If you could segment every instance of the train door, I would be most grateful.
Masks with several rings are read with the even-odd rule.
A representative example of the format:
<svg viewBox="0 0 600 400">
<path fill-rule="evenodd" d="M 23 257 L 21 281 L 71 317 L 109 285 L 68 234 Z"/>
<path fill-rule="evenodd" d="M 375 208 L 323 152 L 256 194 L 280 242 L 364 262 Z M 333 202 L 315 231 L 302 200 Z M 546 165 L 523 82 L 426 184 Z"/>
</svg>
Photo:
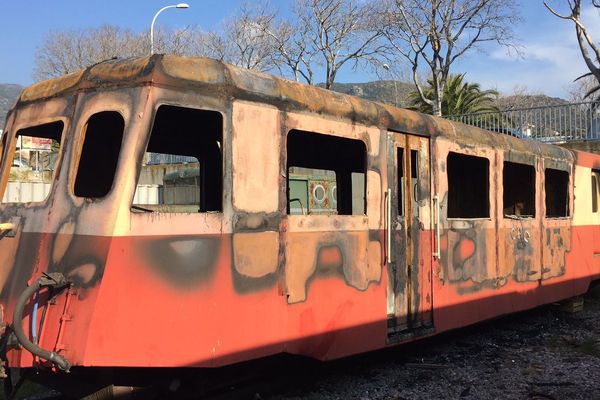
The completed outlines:
<svg viewBox="0 0 600 400">
<path fill-rule="evenodd" d="M 429 139 L 396 133 L 388 133 L 388 188 L 387 195 L 388 235 L 387 262 L 389 279 L 387 311 L 388 319 L 388 336 L 396 336 L 403 332 L 430 325 L 432 320 L 431 265 L 431 223 Z"/>
</svg>

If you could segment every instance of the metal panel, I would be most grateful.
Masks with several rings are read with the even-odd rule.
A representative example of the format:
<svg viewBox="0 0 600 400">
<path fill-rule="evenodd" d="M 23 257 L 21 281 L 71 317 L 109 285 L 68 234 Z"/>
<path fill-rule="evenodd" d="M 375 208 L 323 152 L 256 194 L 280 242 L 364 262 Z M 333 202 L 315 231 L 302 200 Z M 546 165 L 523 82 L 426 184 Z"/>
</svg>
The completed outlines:
<svg viewBox="0 0 600 400">
<path fill-rule="evenodd" d="M 50 190 L 51 184 L 42 182 L 27 182 L 20 181 L 16 182 L 8 182 L 7 187 L 2 200 L 3 203 L 17 203 L 40 202 L 46 198 Z"/>
</svg>

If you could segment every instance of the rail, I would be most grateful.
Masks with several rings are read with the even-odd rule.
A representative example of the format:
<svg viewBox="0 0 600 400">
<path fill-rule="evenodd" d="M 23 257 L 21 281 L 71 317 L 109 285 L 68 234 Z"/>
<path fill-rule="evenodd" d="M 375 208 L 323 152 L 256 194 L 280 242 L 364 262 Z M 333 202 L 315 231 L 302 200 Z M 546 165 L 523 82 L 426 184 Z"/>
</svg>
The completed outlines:
<svg viewBox="0 0 600 400">
<path fill-rule="evenodd" d="M 529 138 L 548 143 L 558 144 L 573 141 L 589 141 L 600 140 L 600 102 L 583 102 L 567 104 L 504 110 L 496 112 L 488 112 L 445 116 L 448 119 L 460 122 L 480 128 L 521 138 Z"/>
</svg>

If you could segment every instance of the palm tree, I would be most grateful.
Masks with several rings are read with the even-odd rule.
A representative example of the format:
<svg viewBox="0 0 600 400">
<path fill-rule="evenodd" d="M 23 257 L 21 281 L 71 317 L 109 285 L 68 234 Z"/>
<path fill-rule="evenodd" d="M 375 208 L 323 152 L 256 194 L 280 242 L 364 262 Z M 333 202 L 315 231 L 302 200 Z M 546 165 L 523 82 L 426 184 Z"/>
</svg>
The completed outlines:
<svg viewBox="0 0 600 400">
<path fill-rule="evenodd" d="M 471 83 L 464 81 L 465 74 L 456 75 L 450 74 L 445 87 L 442 105 L 442 115 L 456 115 L 489 112 L 497 112 L 496 98 L 499 93 L 495 90 L 481 90 L 480 85 L 476 83 Z M 409 95 L 409 99 L 411 104 L 411 109 L 424 113 L 433 114 L 433 110 L 431 106 L 423 101 L 416 90 Z M 425 90 L 425 96 L 433 100 L 433 84 L 432 80 L 428 80 L 428 86 Z"/>
</svg>

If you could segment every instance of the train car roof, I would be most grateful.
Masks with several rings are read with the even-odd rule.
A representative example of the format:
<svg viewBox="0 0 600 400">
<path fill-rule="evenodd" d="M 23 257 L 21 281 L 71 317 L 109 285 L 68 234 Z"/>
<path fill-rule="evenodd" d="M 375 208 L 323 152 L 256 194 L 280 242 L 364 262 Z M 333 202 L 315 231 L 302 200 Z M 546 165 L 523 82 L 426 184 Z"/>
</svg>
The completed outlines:
<svg viewBox="0 0 600 400">
<path fill-rule="evenodd" d="M 575 155 L 566 149 L 532 140 L 515 138 L 508 135 L 484 130 L 456 122 L 395 107 L 387 104 L 374 102 L 320 88 L 233 66 L 208 58 L 197 58 L 168 55 L 154 55 L 149 57 L 108 60 L 70 74 L 31 85 L 23 91 L 15 107 L 29 103 L 60 96 L 66 96 L 75 92 L 93 89 L 147 85 L 171 87 L 184 91 L 205 90 L 215 96 L 267 103 L 286 111 L 317 113 L 332 118 L 341 118 L 365 125 L 372 125 L 393 131 L 431 137 L 445 137 L 467 147 L 482 146 L 501 148 L 515 154 L 534 154 L 559 160 L 572 161 Z"/>
</svg>

